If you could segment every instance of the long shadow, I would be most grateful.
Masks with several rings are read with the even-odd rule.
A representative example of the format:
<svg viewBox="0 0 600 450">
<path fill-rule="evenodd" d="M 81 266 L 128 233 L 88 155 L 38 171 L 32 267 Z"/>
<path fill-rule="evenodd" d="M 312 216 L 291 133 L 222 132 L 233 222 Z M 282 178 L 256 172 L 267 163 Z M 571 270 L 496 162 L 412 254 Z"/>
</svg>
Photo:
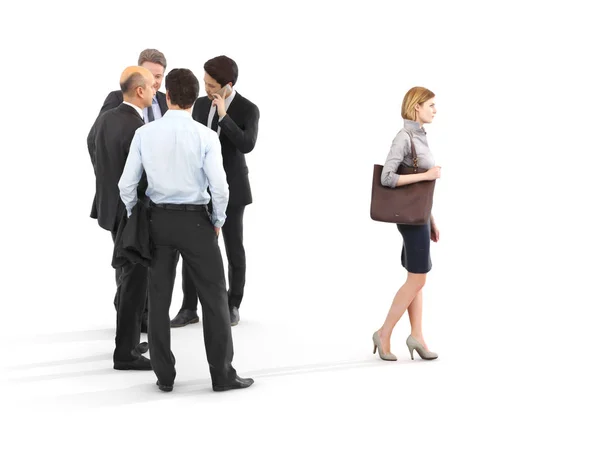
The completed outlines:
<svg viewBox="0 0 600 450">
<path fill-rule="evenodd" d="M 172 393 L 166 393 L 159 391 L 155 384 L 154 374 L 150 373 L 148 383 L 131 386 L 125 389 L 117 389 L 66 395 L 41 399 L 42 404 L 38 405 L 51 407 L 59 404 L 92 408 L 121 406 L 126 405 L 193 397 L 208 395 L 227 395 L 213 392 L 210 378 L 206 378 L 195 381 L 176 382 Z M 247 372 L 243 375 L 256 379 L 256 385 L 260 385 L 260 380 L 264 378 L 294 376 L 325 372 L 340 371 L 361 368 L 379 368 L 383 366 L 390 367 L 411 363 L 416 363 L 420 361 L 398 361 L 393 364 L 373 359 L 365 360 L 345 361 L 333 363 L 313 364 L 298 366 L 277 367 Z M 76 376 L 97 375 L 112 372 L 112 368 L 93 371 L 81 372 L 77 374 L 63 374 L 67 376 Z M 49 376 L 45 379 L 52 379 L 61 378 L 60 374 Z"/>
<path fill-rule="evenodd" d="M 61 360 L 42 362 L 23 364 L 12 366 L 6 367 L 5 370 L 9 371 L 13 371 L 33 369 L 39 368 L 60 366 L 64 365 L 77 364 L 101 361 L 105 360 L 110 361 L 112 360 L 112 353 L 107 353 L 105 354 L 100 354 L 84 357 Z"/>
<path fill-rule="evenodd" d="M 114 339 L 115 335 L 115 328 L 109 328 L 107 329 L 88 330 L 65 332 L 51 333 L 35 335 L 28 337 L 19 338 L 19 344 L 44 344 L 63 343 L 100 340 L 110 339 Z"/>
<path fill-rule="evenodd" d="M 24 383 L 43 382 L 48 381 L 83 377 L 88 376 L 94 376 L 107 375 L 116 371 L 109 365 L 105 368 L 71 372 L 65 373 L 61 373 L 38 375 L 23 376 L 19 377 L 9 378 L 3 381 L 16 384 Z"/>
</svg>

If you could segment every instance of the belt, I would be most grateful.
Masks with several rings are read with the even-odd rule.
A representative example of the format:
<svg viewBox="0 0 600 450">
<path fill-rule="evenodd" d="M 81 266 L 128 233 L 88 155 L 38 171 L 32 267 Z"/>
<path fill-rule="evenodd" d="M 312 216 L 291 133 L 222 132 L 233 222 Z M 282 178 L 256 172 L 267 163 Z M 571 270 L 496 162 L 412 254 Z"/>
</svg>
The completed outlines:
<svg viewBox="0 0 600 450">
<path fill-rule="evenodd" d="M 175 204 L 165 203 L 157 204 L 150 200 L 150 206 L 167 210 L 188 211 L 207 211 L 207 205 L 203 204 L 197 205 L 199 204 Z"/>
</svg>

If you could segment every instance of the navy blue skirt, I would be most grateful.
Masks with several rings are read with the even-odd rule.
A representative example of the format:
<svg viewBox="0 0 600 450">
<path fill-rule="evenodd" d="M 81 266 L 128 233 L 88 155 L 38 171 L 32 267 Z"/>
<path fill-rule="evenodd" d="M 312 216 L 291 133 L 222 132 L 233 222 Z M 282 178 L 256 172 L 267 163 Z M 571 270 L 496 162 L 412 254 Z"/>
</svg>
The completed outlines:
<svg viewBox="0 0 600 450">
<path fill-rule="evenodd" d="M 403 238 L 403 247 L 401 257 L 403 266 L 409 273 L 428 273 L 431 269 L 432 265 L 430 257 L 430 231 L 431 233 L 430 223 L 423 225 L 404 225 L 398 224 L 397 226 Z"/>
</svg>

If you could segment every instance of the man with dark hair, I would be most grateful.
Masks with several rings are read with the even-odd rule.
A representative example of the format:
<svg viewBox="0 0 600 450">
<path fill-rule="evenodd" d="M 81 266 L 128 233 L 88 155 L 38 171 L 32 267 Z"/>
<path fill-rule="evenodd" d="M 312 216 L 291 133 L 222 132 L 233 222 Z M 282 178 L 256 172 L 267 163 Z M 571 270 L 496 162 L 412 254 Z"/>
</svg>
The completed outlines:
<svg viewBox="0 0 600 450">
<path fill-rule="evenodd" d="M 126 68 L 120 79 L 123 101 L 119 106 L 102 114 L 96 119 L 88 138 L 88 147 L 96 178 L 96 193 L 94 205 L 97 212 L 96 217 L 100 226 L 111 232 L 114 243 L 120 221 L 124 219 L 125 207 L 120 198 L 118 183 L 123 171 L 133 136 L 137 129 L 144 125 L 142 109 L 151 105 L 152 99 L 155 95 L 153 74 L 148 70 L 138 65 Z M 117 320 L 114 357 L 114 368 L 121 370 L 151 370 L 150 360 L 141 355 L 147 348 L 144 344 L 140 345 L 140 330 L 143 310 L 147 292 L 147 269 L 143 266 L 128 262 L 122 267 L 117 282 L 116 306 L 117 310 Z M 145 179 L 139 186 L 141 196 L 145 190 Z"/>
<path fill-rule="evenodd" d="M 253 150 L 257 139 L 259 115 L 259 108 L 233 89 L 238 77 L 238 66 L 232 59 L 225 56 L 218 56 L 206 62 L 204 66 L 205 73 L 204 78 L 205 89 L 207 96 L 199 98 L 195 102 L 192 115 L 195 120 L 217 132 L 221 144 L 223 161 L 230 193 L 229 205 L 226 212 L 227 220 L 223 228 L 223 236 L 228 262 L 228 279 L 229 283 L 228 298 L 231 325 L 237 325 L 239 321 L 239 309 L 244 292 L 246 271 L 246 259 L 243 241 L 243 218 L 245 206 L 252 203 L 252 198 L 245 155 Z M 192 284 L 184 282 L 184 299 L 181 309 L 171 323 L 174 328 L 197 322 L 197 295 Z M 183 274 L 187 270 L 184 265 Z"/>
<path fill-rule="evenodd" d="M 169 110 L 160 121 L 152 122 L 137 131 L 132 141 L 129 155 L 119 185 L 121 196 L 129 216 L 138 200 L 137 188 L 143 173 L 147 176 L 148 187 L 146 193 L 150 200 L 150 239 L 153 244 L 153 255 L 149 270 L 149 342 L 153 369 L 157 377 L 157 384 L 162 391 L 172 391 L 175 378 L 175 359 L 170 347 L 170 333 L 169 312 L 174 281 L 174 275 L 179 253 L 183 258 L 196 291 L 200 293 L 204 326 L 204 340 L 213 388 L 217 391 L 250 387 L 254 380 L 240 378 L 232 365 L 233 347 L 223 263 L 217 240 L 219 232 L 225 221 L 229 193 L 217 134 L 192 119 L 191 108 L 198 95 L 199 82 L 189 69 L 173 69 L 166 78 L 167 99 Z M 212 198 L 212 213 L 208 212 L 207 204 Z"/>
</svg>

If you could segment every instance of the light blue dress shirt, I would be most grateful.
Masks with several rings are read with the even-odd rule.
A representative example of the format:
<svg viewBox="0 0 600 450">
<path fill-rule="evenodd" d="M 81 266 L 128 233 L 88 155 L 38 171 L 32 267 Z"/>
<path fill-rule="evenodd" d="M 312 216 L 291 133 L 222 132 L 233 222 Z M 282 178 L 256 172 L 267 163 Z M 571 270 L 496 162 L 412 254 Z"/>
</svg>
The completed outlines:
<svg viewBox="0 0 600 450">
<path fill-rule="evenodd" d="M 126 207 L 129 216 L 138 199 L 136 190 L 143 172 L 147 173 L 148 187 L 146 194 L 154 203 L 191 204 L 207 204 L 212 196 L 212 222 L 215 227 L 222 227 L 226 218 L 226 210 L 229 198 L 229 190 L 222 160 L 221 147 L 217 133 L 194 120 L 189 112 L 181 110 L 168 110 L 161 120 L 156 120 L 137 129 L 133 138 L 124 170 L 118 184 L 121 198 Z M 206 187 L 210 187 L 210 196 Z"/>
<path fill-rule="evenodd" d="M 158 102 L 156 94 L 152 100 L 152 105 L 151 105 L 153 112 L 154 116 L 154 120 L 156 120 L 162 117 L 162 113 Z M 143 111 L 143 118 L 145 123 L 149 123 L 148 112 L 148 108 L 144 108 Z"/>
</svg>

